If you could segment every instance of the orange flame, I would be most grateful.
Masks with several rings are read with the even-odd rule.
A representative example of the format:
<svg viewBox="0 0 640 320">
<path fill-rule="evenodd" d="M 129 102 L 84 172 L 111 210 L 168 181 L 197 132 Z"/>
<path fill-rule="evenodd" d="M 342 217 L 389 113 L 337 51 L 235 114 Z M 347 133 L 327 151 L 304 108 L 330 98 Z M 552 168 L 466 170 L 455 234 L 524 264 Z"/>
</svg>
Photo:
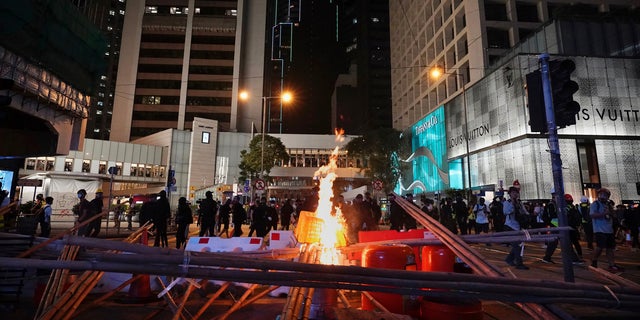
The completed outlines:
<svg viewBox="0 0 640 320">
<path fill-rule="evenodd" d="M 315 215 L 323 221 L 322 228 L 320 235 L 320 243 L 323 248 L 320 257 L 320 262 L 324 264 L 338 264 L 339 256 L 335 248 L 346 245 L 344 233 L 344 219 L 339 208 L 333 206 L 333 183 L 337 177 L 336 173 L 338 153 L 339 147 L 336 147 L 332 153 L 328 164 L 318 169 L 313 175 L 320 178 L 318 206 Z M 344 141 L 343 131 L 336 129 L 336 142 Z M 335 214 L 331 213 L 335 208 Z"/>
</svg>

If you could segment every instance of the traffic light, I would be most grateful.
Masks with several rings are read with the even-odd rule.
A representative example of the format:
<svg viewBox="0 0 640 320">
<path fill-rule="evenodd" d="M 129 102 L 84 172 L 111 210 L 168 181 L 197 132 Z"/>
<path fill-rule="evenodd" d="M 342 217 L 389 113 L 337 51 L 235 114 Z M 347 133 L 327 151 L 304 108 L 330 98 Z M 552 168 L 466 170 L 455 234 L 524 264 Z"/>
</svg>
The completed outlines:
<svg viewBox="0 0 640 320">
<path fill-rule="evenodd" d="M 575 101 L 573 101 L 573 94 L 578 91 L 579 87 L 577 83 L 571 80 L 571 75 L 575 70 L 576 67 L 574 61 L 567 59 L 557 60 L 549 61 L 549 72 L 552 91 L 555 119 L 557 127 L 562 128 L 576 124 L 576 117 L 580 110 L 580 105 Z"/>
<path fill-rule="evenodd" d="M 537 70 L 526 75 L 527 95 L 529 114 L 529 125 L 532 132 L 546 133 L 548 131 L 543 93 L 542 84 L 541 72 Z"/>
<path fill-rule="evenodd" d="M 15 82 L 11 79 L 5 78 L 0 78 L 0 90 L 8 90 L 12 88 L 14 83 Z M 6 95 L 0 94 L 0 106 L 6 106 L 11 104 L 12 99 L 8 94 Z"/>
</svg>

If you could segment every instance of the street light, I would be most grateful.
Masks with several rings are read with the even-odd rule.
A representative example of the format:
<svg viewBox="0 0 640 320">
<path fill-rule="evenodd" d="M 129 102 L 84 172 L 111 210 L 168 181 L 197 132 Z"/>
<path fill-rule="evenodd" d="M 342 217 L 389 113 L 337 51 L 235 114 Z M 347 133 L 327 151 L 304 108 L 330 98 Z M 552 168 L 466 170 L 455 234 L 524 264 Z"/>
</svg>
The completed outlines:
<svg viewBox="0 0 640 320">
<path fill-rule="evenodd" d="M 468 180 L 468 200 L 470 203 L 472 194 L 471 189 L 471 180 L 470 157 L 469 140 L 468 119 L 467 110 L 466 87 L 466 79 L 465 75 L 461 73 L 456 69 L 455 73 L 448 73 L 438 66 L 434 66 L 429 72 L 431 78 L 435 79 L 439 79 L 443 74 L 449 74 L 461 77 L 462 81 L 463 106 L 464 116 L 464 135 L 466 143 L 467 181 Z"/>
<path fill-rule="evenodd" d="M 260 177 L 263 177 L 264 173 L 264 157 L 265 137 L 266 119 L 267 101 L 273 99 L 279 99 L 285 103 L 292 101 L 293 97 L 291 93 L 287 92 L 283 92 L 280 96 L 265 96 L 261 97 L 262 101 L 262 130 L 261 137 L 262 135 L 261 148 L 261 166 Z M 247 91 L 243 91 L 239 93 L 239 98 L 244 101 L 248 100 L 250 95 Z"/>
</svg>

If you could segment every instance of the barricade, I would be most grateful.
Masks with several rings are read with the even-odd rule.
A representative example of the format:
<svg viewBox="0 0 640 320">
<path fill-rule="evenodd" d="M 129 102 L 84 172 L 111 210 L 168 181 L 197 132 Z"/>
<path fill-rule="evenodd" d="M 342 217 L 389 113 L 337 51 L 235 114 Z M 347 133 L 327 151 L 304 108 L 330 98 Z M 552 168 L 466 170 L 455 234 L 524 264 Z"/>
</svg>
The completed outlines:
<svg viewBox="0 0 640 320">
<path fill-rule="evenodd" d="M 234 237 L 230 238 L 212 237 L 190 237 L 185 248 L 186 251 L 201 252 L 231 252 L 254 251 L 259 250 L 262 245 L 263 239 L 259 237 Z"/>
<path fill-rule="evenodd" d="M 370 242 L 390 240 L 413 239 L 437 239 L 428 229 L 412 229 L 410 230 L 401 232 L 394 230 L 366 231 L 360 231 L 358 234 L 359 242 Z M 362 251 L 357 251 L 349 254 L 347 259 L 360 262 L 362 257 Z M 417 258 L 420 254 L 420 247 L 412 247 L 412 249 L 416 258 L 417 269 L 421 271 L 421 260 Z"/>
<path fill-rule="evenodd" d="M 362 266 L 365 267 L 403 270 L 415 270 L 415 256 L 411 247 L 403 244 L 395 244 L 393 245 L 370 245 L 365 248 L 362 253 Z M 368 292 L 372 297 L 386 308 L 390 312 L 400 314 L 409 314 L 409 309 L 405 305 L 405 300 L 403 296 L 399 294 L 379 292 Z M 362 310 L 372 310 L 376 309 L 375 305 L 369 299 L 364 292 L 361 298 L 362 300 Z"/>
</svg>

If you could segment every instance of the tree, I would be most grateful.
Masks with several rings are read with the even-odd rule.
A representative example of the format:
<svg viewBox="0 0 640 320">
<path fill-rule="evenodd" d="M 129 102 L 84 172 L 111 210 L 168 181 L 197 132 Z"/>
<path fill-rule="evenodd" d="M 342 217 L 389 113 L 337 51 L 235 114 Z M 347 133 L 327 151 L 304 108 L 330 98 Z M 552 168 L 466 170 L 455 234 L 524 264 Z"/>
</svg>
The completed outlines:
<svg viewBox="0 0 640 320">
<path fill-rule="evenodd" d="M 263 164 L 264 166 L 264 178 L 268 180 L 270 171 L 275 165 L 276 161 L 288 161 L 289 157 L 285 147 L 280 139 L 267 135 L 264 136 L 264 159 L 262 159 L 262 135 L 257 135 L 251 140 L 248 150 L 242 150 L 240 155 L 241 159 L 239 166 L 240 171 L 239 180 L 238 182 L 242 183 L 247 179 L 248 179 L 260 176 L 260 171 Z"/>
<path fill-rule="evenodd" d="M 365 133 L 363 136 L 353 139 L 346 145 L 346 149 L 350 157 L 357 157 L 362 158 L 365 162 L 364 175 L 373 180 L 378 179 L 383 182 L 385 192 L 392 191 L 397 182 L 402 170 L 398 161 L 393 160 L 398 158 L 398 154 L 407 154 L 407 145 L 402 136 L 400 131 L 390 128 L 380 128 Z"/>
</svg>

